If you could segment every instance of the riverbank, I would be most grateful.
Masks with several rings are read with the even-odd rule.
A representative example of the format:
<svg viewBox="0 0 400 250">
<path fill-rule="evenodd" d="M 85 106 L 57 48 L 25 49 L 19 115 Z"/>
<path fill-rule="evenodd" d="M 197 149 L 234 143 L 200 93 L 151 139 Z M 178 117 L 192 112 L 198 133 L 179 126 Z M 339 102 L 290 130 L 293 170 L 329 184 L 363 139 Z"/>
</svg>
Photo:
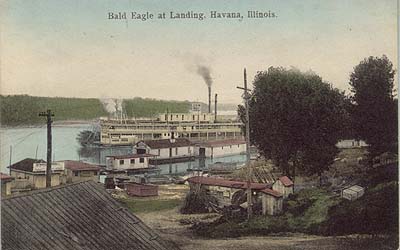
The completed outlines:
<svg viewBox="0 0 400 250">
<path fill-rule="evenodd" d="M 75 127 L 88 126 L 97 125 L 97 119 L 93 119 L 89 120 L 69 120 L 57 121 L 53 121 L 52 126 L 53 127 Z M 45 120 L 43 120 L 43 124 L 29 125 L 17 125 L 13 126 L 5 125 L 0 125 L 0 129 L 18 129 L 37 128 L 44 128 L 47 126 Z"/>
</svg>

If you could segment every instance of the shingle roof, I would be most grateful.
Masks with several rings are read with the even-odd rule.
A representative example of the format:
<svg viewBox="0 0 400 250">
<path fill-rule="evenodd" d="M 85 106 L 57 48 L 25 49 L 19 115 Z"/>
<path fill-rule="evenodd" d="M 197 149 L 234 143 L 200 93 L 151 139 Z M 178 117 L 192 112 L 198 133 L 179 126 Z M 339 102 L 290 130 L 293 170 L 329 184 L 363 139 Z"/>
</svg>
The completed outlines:
<svg viewBox="0 0 400 250">
<path fill-rule="evenodd" d="M 2 249 L 21 250 L 40 250 L 45 249 L 58 250 L 71 249 L 84 250 L 97 249 L 101 250 L 118 249 L 166 249 L 178 249 L 175 245 L 162 239 L 139 219 L 111 197 L 101 185 L 91 181 L 35 191 L 25 194 L 2 199 L 1 204 L 1 237 Z"/>
<path fill-rule="evenodd" d="M 275 197 L 279 197 L 277 198 L 284 196 L 281 193 L 275 190 L 269 189 L 271 188 L 268 188 L 260 190 L 260 192 L 271 195 Z"/>
<path fill-rule="evenodd" d="M 190 183 L 195 183 L 207 185 L 217 186 L 233 188 L 242 189 L 246 189 L 248 185 L 247 186 L 247 182 L 241 181 L 236 181 L 219 178 L 206 177 L 202 176 L 194 176 L 196 177 L 191 177 L 186 180 Z M 250 185 L 251 189 L 256 189 L 260 190 L 263 189 L 268 188 L 271 186 L 269 184 L 263 183 L 251 183 Z"/>
<path fill-rule="evenodd" d="M 64 167 L 73 171 L 86 171 L 84 170 L 91 171 L 99 171 L 101 168 L 99 166 L 83 162 L 78 161 L 66 160 L 64 162 Z"/>
<path fill-rule="evenodd" d="M 191 141 L 185 138 L 178 138 L 174 139 L 168 139 L 152 140 L 144 141 L 145 144 L 152 149 L 170 148 L 177 147 L 182 147 L 194 145 Z"/>
<path fill-rule="evenodd" d="M 6 182 L 13 180 L 14 178 L 6 174 L 2 173 L 0 173 L 0 179 L 3 183 L 3 181 Z"/>
<path fill-rule="evenodd" d="M 33 170 L 33 164 L 36 163 L 45 163 L 45 161 L 41 159 L 40 160 L 28 158 L 25 159 L 11 165 L 9 168 L 19 170 L 28 172 L 32 172 Z"/>
<path fill-rule="evenodd" d="M 283 185 L 289 187 L 287 186 L 291 186 L 295 184 L 286 176 L 281 176 L 283 177 L 279 177 L 279 179 L 282 183 Z"/>
</svg>

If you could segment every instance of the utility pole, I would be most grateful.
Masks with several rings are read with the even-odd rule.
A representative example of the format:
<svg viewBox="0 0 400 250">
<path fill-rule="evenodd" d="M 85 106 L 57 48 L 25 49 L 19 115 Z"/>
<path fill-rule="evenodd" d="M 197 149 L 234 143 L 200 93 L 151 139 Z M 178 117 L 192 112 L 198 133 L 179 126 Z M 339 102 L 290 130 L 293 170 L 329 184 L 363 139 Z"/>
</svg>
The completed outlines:
<svg viewBox="0 0 400 250">
<path fill-rule="evenodd" d="M 247 196 L 248 210 L 247 208 L 248 215 L 248 219 L 250 219 L 252 215 L 252 192 L 251 188 L 252 168 L 250 162 L 250 133 L 249 112 L 249 99 L 250 97 L 249 90 L 247 87 L 247 79 L 246 68 L 244 68 L 244 88 L 240 87 L 236 87 L 239 89 L 245 90 L 243 95 L 245 107 L 246 117 L 246 122 L 245 126 L 246 126 L 245 132 L 246 148 L 246 164 L 248 169 L 247 184 Z"/>
<path fill-rule="evenodd" d="M 10 145 L 10 151 L 9 164 L 10 168 L 9 166 L 9 172 L 10 170 L 9 174 L 11 175 L 11 170 L 12 156 L 12 145 Z"/>
<path fill-rule="evenodd" d="M 49 108 L 46 112 L 40 112 L 39 115 L 47 118 L 47 158 L 46 177 L 46 187 L 51 187 L 51 173 L 52 153 L 52 133 L 51 129 L 52 119 L 51 117 L 54 116 L 54 115 Z"/>
</svg>

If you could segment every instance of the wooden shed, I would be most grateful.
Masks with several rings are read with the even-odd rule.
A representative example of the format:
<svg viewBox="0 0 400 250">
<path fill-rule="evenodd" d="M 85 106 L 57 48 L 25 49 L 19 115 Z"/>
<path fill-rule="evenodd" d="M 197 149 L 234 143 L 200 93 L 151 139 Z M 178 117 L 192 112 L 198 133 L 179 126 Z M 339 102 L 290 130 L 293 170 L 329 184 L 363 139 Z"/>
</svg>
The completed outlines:
<svg viewBox="0 0 400 250">
<path fill-rule="evenodd" d="M 147 197 L 150 196 L 158 196 L 158 186 L 156 185 L 147 184 L 131 183 L 125 183 L 125 186 L 127 194 L 131 196 Z"/>
</svg>

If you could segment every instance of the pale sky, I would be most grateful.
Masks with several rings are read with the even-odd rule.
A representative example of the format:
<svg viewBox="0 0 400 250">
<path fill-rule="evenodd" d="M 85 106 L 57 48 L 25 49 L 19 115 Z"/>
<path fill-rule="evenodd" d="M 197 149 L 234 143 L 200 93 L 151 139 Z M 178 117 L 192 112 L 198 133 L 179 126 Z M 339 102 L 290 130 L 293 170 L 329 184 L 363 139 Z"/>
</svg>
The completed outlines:
<svg viewBox="0 0 400 250">
<path fill-rule="evenodd" d="M 305 71 L 312 70 L 336 87 L 345 90 L 349 89 L 348 81 L 351 70 L 365 57 L 387 55 L 397 69 L 397 0 L 340 0 L 334 1 L 308 0 L 304 1 L 292 0 L 221 0 L 217 1 L 137 0 L 6 0 L 1 2 L 1 94 L 25 94 L 42 96 L 89 97 L 120 97 L 124 98 L 143 97 L 207 102 L 207 88 L 202 78 L 196 74 L 196 62 L 210 67 L 213 80 L 213 92 L 217 92 L 220 102 L 241 102 L 241 92 L 235 88 L 243 82 L 243 68 L 247 67 L 249 84 L 252 82 L 257 71 L 265 70 L 271 66 L 295 67 Z M 156 14 L 160 12 L 185 12 L 190 11 L 203 12 L 209 17 L 202 21 L 196 19 L 188 20 L 107 20 L 108 12 L 150 12 Z M 209 19 L 211 10 L 222 12 L 240 12 L 246 17 L 248 9 L 276 13 L 277 18 L 254 19 Z"/>
</svg>

